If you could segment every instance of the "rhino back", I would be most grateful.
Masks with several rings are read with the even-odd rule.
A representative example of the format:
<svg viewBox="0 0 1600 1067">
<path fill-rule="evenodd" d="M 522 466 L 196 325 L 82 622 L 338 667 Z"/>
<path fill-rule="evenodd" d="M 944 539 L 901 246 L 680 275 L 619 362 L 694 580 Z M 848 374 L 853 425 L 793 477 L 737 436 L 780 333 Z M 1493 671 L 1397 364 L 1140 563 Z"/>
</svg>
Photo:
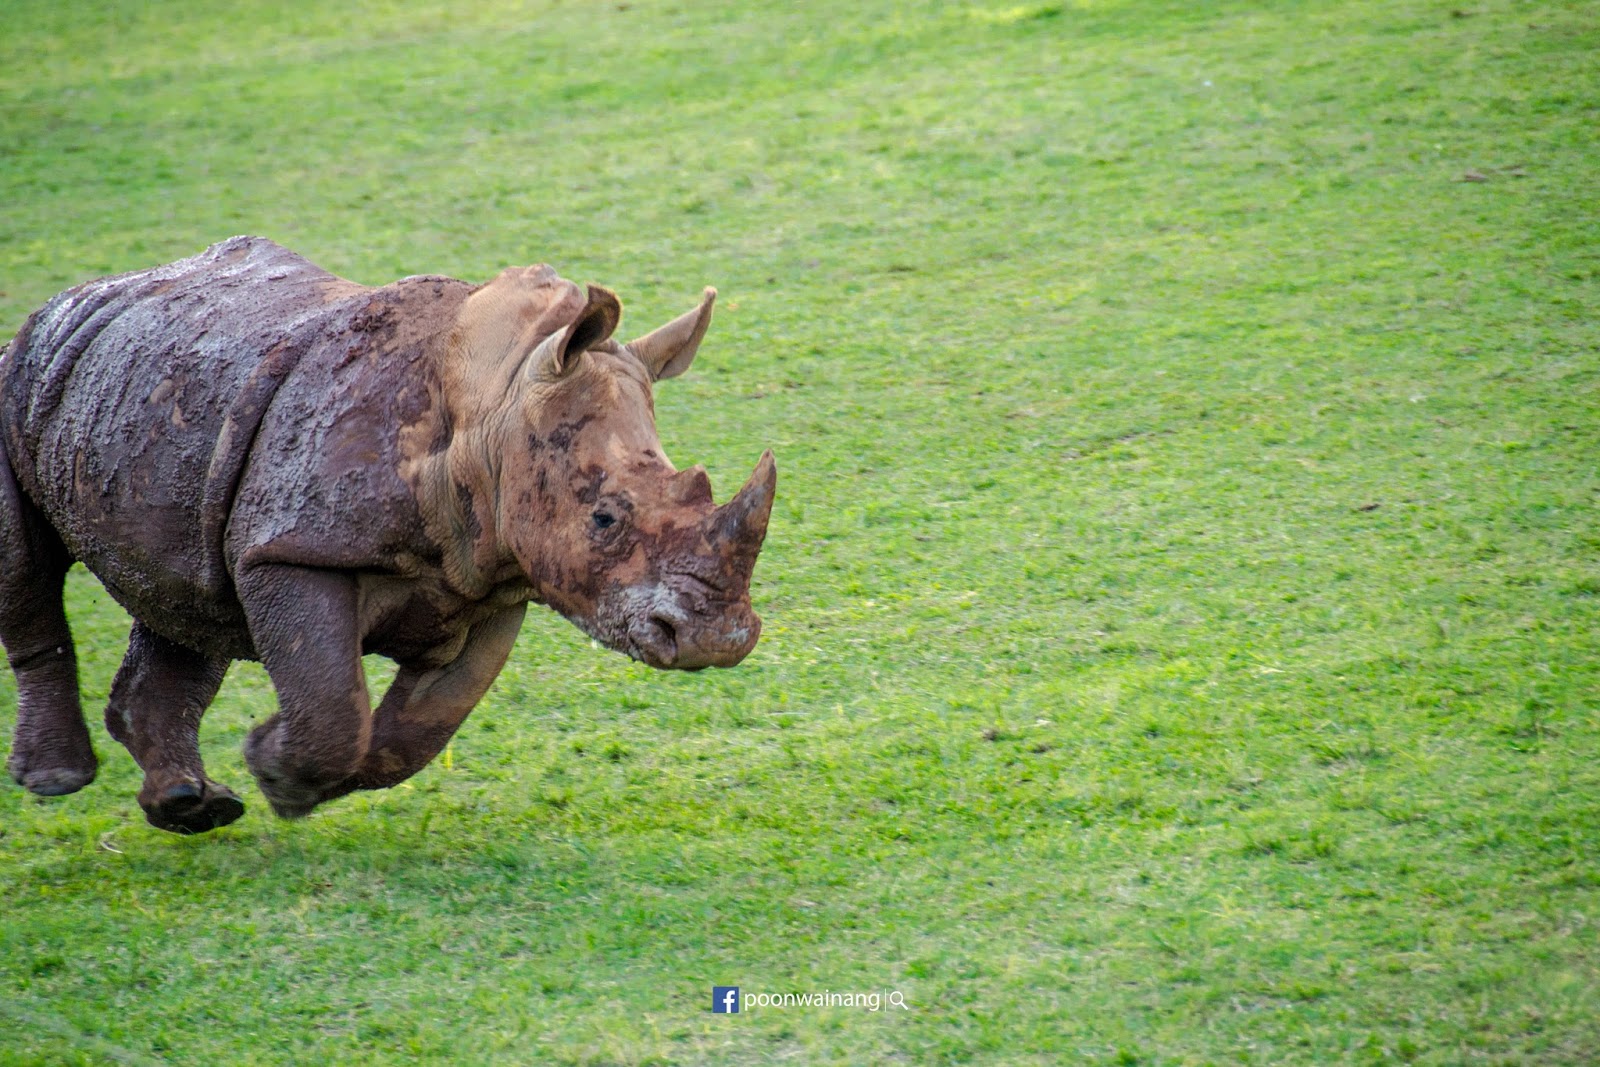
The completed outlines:
<svg viewBox="0 0 1600 1067">
<path fill-rule="evenodd" d="M 170 638 L 203 650 L 232 655 L 249 654 L 249 638 L 225 563 L 222 544 L 234 494 L 257 430 L 277 393 L 342 304 L 367 292 L 262 238 L 234 238 L 178 263 L 88 283 L 60 295 L 34 315 L 8 349 L 0 370 L 0 421 L 19 482 L 78 557 L 131 613 Z"/>
</svg>

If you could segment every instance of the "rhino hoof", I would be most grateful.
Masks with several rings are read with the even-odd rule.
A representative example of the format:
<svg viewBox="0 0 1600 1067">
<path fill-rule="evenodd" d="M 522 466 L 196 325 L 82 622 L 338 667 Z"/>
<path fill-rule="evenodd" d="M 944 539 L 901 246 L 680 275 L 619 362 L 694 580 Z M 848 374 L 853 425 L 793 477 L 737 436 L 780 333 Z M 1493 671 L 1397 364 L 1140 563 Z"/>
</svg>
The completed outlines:
<svg viewBox="0 0 1600 1067">
<path fill-rule="evenodd" d="M 183 780 L 165 789 L 151 803 L 144 805 L 147 819 L 156 828 L 179 834 L 195 834 L 209 831 L 236 821 L 244 813 L 244 804 L 232 791 L 216 783 L 208 782 L 201 784 Z"/>
<path fill-rule="evenodd" d="M 279 819 L 298 820 L 309 816 L 317 806 L 332 796 L 339 795 L 283 776 L 264 774 L 257 770 L 257 781 L 263 795 L 268 801 L 273 812 Z"/>
<path fill-rule="evenodd" d="M 269 796 L 269 803 L 274 813 L 278 818 L 286 820 L 299 820 L 308 817 L 319 804 L 314 801 L 309 803 L 297 800 L 293 801 L 275 799 Z"/>
<path fill-rule="evenodd" d="M 39 796 L 62 796 L 77 792 L 92 782 L 97 774 L 93 769 L 58 768 L 54 769 L 26 772 L 17 779 L 27 791 Z"/>
</svg>

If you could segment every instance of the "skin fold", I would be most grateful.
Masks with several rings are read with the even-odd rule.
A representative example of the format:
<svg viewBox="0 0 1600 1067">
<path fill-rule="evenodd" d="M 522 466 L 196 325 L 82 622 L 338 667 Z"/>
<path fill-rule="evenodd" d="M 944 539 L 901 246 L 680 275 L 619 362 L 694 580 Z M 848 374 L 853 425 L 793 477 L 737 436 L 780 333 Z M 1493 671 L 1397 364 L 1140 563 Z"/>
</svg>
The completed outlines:
<svg viewBox="0 0 1600 1067">
<path fill-rule="evenodd" d="M 772 507 L 777 472 L 769 451 L 734 499 L 717 507 L 703 467 L 679 471 L 666 459 L 654 425 L 652 385 L 688 368 L 709 324 L 715 291 L 682 317 L 624 345 L 612 339 L 622 308 L 611 291 L 565 282 L 549 267 L 509 268 L 484 285 L 422 275 L 373 289 L 343 280 L 263 238 L 236 237 L 174 264 L 87 283 L 59 295 L 34 314 L 0 356 L 0 638 L 18 683 L 18 722 L 8 768 L 19 784 L 40 795 L 68 794 L 93 781 L 97 763 L 79 703 L 73 643 L 61 603 L 65 571 L 81 560 L 135 620 L 105 713 L 108 729 L 146 772 L 139 800 L 153 826 L 196 833 L 232 822 L 244 809 L 236 794 L 205 776 L 197 742 L 199 724 L 232 659 L 259 659 L 277 689 L 278 711 L 249 734 L 245 760 L 277 815 L 296 818 L 349 791 L 389 787 L 417 772 L 441 750 L 504 666 L 529 601 L 550 605 L 604 645 L 664 670 L 736 665 L 760 638 L 748 588 Z M 359 658 L 371 652 L 394 659 L 399 672 L 374 711 Z"/>
</svg>

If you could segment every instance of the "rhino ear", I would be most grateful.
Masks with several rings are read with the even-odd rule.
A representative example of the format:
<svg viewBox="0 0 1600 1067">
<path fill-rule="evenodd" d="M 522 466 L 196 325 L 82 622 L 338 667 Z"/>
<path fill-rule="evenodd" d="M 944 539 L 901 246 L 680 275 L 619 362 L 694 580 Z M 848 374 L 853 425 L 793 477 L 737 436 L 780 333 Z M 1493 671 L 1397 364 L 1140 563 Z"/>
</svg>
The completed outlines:
<svg viewBox="0 0 1600 1067">
<path fill-rule="evenodd" d="M 699 306 L 644 336 L 630 342 L 625 346 L 644 364 L 653 379 L 658 381 L 674 377 L 684 372 L 691 364 L 710 323 L 713 304 L 717 293 L 714 288 L 706 287 Z"/>
<path fill-rule="evenodd" d="M 576 367 L 583 353 L 605 341 L 613 333 L 620 321 L 621 305 L 615 294 L 608 289 L 592 285 L 587 287 L 587 301 L 576 321 L 550 335 L 535 348 L 527 362 L 528 376 L 547 381 L 564 377 Z"/>
</svg>

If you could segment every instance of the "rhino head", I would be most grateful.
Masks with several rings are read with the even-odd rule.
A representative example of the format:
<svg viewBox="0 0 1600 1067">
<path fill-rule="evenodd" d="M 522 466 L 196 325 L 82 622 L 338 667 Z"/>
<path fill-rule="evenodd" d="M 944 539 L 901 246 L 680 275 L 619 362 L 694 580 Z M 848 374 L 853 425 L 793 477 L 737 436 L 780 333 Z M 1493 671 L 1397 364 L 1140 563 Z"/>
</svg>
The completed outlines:
<svg viewBox="0 0 1600 1067">
<path fill-rule="evenodd" d="M 454 529 L 474 541 L 475 569 L 502 575 L 510 564 L 532 588 L 532 597 L 549 605 L 601 643 L 657 668 L 688 669 L 734 666 L 754 648 L 762 626 L 748 599 L 752 572 L 765 536 L 775 493 L 776 467 L 768 450 L 741 491 L 718 507 L 704 466 L 676 470 L 661 445 L 654 420 L 653 385 L 687 370 L 710 322 L 715 290 L 707 288 L 699 307 L 627 344 L 611 339 L 621 317 L 621 304 L 611 291 L 590 285 L 584 293 L 546 267 L 509 269 L 468 297 L 451 337 L 445 387 L 454 415 L 477 425 L 455 435 L 450 451 L 451 483 L 446 501 L 457 514 Z"/>
</svg>

